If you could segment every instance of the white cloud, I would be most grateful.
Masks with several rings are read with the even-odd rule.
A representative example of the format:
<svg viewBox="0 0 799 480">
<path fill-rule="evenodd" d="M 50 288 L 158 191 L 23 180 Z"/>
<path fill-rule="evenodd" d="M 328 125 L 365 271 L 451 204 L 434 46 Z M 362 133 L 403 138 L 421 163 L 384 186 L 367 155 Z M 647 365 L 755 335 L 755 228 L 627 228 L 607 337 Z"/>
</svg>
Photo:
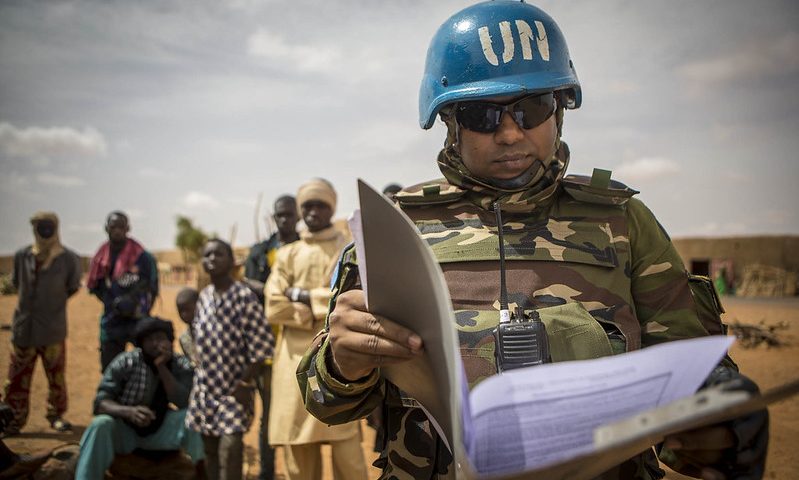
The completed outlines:
<svg viewBox="0 0 799 480">
<path fill-rule="evenodd" d="M 623 163 L 614 169 L 614 175 L 623 181 L 633 183 L 663 178 L 677 174 L 681 171 L 681 167 L 675 162 L 669 159 L 656 157 L 647 157 Z"/>
<path fill-rule="evenodd" d="M 294 68 L 306 72 L 329 72 L 334 70 L 342 55 L 339 50 L 325 45 L 310 45 L 290 44 L 282 37 L 269 31 L 265 27 L 260 27 L 247 39 L 247 51 L 249 55 L 278 63 L 284 68 Z"/>
<path fill-rule="evenodd" d="M 63 187 L 78 187 L 87 184 L 84 180 L 78 177 L 67 175 L 59 175 L 48 173 L 43 173 L 36 176 L 37 181 L 42 184 L 47 185 Z"/>
<path fill-rule="evenodd" d="M 799 70 L 799 57 L 796 53 L 799 49 L 799 33 L 789 32 L 778 38 L 766 38 L 759 41 L 748 41 L 737 44 L 735 51 L 726 55 L 686 64 L 678 68 L 678 73 L 686 79 L 702 84 L 724 83 L 744 79 L 761 79 L 785 74 L 794 73 Z"/>
<path fill-rule="evenodd" d="M 107 143 L 102 134 L 93 127 L 85 127 L 82 131 L 68 127 L 38 127 L 18 128 L 6 122 L 0 122 L 0 152 L 13 157 L 35 159 L 41 157 L 72 155 L 87 157 L 105 156 L 107 152 Z"/>
<path fill-rule="evenodd" d="M 207 208 L 214 209 L 219 208 L 220 202 L 210 195 L 202 192 L 192 191 L 183 196 L 182 203 L 189 208 Z"/>
</svg>

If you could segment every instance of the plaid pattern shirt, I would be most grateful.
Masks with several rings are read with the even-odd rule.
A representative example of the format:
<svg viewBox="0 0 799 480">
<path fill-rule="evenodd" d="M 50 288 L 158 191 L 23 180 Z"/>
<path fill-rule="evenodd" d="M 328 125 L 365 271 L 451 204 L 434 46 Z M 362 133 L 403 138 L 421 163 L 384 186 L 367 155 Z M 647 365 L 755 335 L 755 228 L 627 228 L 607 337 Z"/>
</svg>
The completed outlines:
<svg viewBox="0 0 799 480">
<path fill-rule="evenodd" d="M 232 395 L 235 387 L 249 365 L 262 362 L 273 354 L 274 340 L 270 327 L 266 320 L 261 304 L 249 288 L 241 282 L 236 282 L 223 292 L 217 292 L 212 284 L 201 291 L 197 306 L 197 312 L 192 326 L 195 340 L 196 364 L 195 376 L 186 423 L 187 427 L 206 435 L 215 436 L 248 431 L 253 415 L 252 402 L 249 409 L 238 403 Z"/>
<path fill-rule="evenodd" d="M 126 405 L 137 405 L 142 402 L 147 385 L 147 372 L 149 369 L 143 360 L 143 356 L 139 350 L 137 355 L 126 356 L 123 358 L 124 364 L 124 368 L 130 373 L 130 377 L 125 384 L 119 399 L 119 403 Z"/>
<path fill-rule="evenodd" d="M 141 349 L 138 348 L 132 351 L 120 353 L 107 367 L 100 382 L 94 404 L 95 414 L 100 401 L 109 399 L 123 405 L 133 406 L 138 405 L 150 405 L 160 379 L 146 364 Z M 171 364 L 171 371 L 176 381 L 181 399 L 179 408 L 185 408 L 192 384 L 193 370 L 190 362 L 185 356 L 174 354 Z"/>
</svg>

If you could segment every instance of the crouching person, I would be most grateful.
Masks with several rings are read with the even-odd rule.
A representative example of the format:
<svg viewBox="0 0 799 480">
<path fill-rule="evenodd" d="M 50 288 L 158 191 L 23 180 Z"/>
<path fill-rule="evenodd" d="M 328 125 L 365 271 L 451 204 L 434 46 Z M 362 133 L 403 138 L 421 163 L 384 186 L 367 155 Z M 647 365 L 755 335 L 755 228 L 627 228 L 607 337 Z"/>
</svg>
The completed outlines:
<svg viewBox="0 0 799 480">
<path fill-rule="evenodd" d="M 76 473 L 76 480 L 102 479 L 117 454 L 130 454 L 137 448 L 149 450 L 175 450 L 182 447 L 195 465 L 204 458 L 202 439 L 199 434 L 185 428 L 184 421 L 193 375 L 191 364 L 186 357 L 173 353 L 174 332 L 171 322 L 149 317 L 141 320 L 135 331 L 135 350 L 118 354 L 106 369 L 98 389 L 94 404 L 95 417 L 84 433 L 80 443 L 80 453 Z M 170 404 L 178 408 L 172 409 Z"/>
</svg>

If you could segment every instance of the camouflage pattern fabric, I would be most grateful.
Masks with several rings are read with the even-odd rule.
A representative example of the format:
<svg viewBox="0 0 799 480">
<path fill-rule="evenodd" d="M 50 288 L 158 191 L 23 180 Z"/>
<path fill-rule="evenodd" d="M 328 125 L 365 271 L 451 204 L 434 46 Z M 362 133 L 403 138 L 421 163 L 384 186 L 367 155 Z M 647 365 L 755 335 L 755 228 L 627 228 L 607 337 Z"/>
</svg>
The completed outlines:
<svg viewBox="0 0 799 480">
<path fill-rule="evenodd" d="M 542 313 L 560 310 L 556 317 L 585 323 L 587 316 L 598 324 L 588 334 L 605 333 L 612 353 L 634 350 L 663 342 L 708 335 L 696 312 L 685 269 L 669 238 L 645 205 L 633 197 L 637 192 L 617 182 L 596 182 L 592 177 L 568 176 L 532 195 L 501 195 L 506 249 L 507 284 L 511 308 L 517 306 Z M 455 186 L 448 178 L 424 183 L 404 190 L 396 197 L 402 210 L 412 219 L 441 264 L 451 295 L 464 364 L 471 387 L 496 372 L 493 331 L 499 320 L 498 236 L 494 213 L 486 208 L 498 192 L 480 189 L 465 179 Z M 298 368 L 298 380 L 305 395 L 306 409 L 323 421 L 334 425 L 366 416 L 378 403 L 383 405 L 386 447 L 376 465 L 383 469 L 382 479 L 435 479 L 449 470 L 451 456 L 415 402 L 374 372 L 367 379 L 344 384 L 331 375 L 328 365 L 328 342 L 323 340 L 306 354 Z M 616 467 L 600 478 L 647 479 L 663 477 L 652 449 Z M 330 309 L 333 310 L 338 293 L 360 287 L 354 247 L 344 253 Z M 569 159 L 565 144 L 560 147 L 564 168 Z M 582 352 L 607 351 L 576 348 L 572 358 L 579 358 Z M 558 360 L 569 360 L 567 351 Z"/>
<path fill-rule="evenodd" d="M 502 190 L 476 178 L 469 176 L 468 172 L 453 147 L 446 148 L 441 151 L 438 158 L 438 165 L 448 183 L 464 190 L 466 198 L 486 210 L 490 210 L 494 202 L 499 202 L 503 211 L 514 212 L 527 212 L 548 201 L 555 192 L 568 164 L 568 148 L 565 143 L 561 143 L 552 158 L 538 183 L 534 187 L 515 190 Z M 401 195 L 410 192 L 402 191 L 397 194 L 397 199 L 402 203 L 402 196 L 407 200 L 413 195 Z"/>
</svg>

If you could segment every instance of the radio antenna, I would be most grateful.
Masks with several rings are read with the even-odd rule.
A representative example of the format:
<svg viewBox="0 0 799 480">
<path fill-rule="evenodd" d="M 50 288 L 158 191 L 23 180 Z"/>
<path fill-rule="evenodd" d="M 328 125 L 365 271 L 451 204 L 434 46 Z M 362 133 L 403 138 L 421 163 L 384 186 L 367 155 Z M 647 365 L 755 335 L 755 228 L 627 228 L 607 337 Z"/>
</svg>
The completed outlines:
<svg viewBox="0 0 799 480">
<path fill-rule="evenodd" d="M 498 233 L 500 264 L 500 323 L 505 323 L 510 322 L 510 313 L 508 303 L 508 296 L 506 286 L 505 257 L 503 226 L 499 202 L 494 202 L 493 206 L 495 211 Z"/>
</svg>

